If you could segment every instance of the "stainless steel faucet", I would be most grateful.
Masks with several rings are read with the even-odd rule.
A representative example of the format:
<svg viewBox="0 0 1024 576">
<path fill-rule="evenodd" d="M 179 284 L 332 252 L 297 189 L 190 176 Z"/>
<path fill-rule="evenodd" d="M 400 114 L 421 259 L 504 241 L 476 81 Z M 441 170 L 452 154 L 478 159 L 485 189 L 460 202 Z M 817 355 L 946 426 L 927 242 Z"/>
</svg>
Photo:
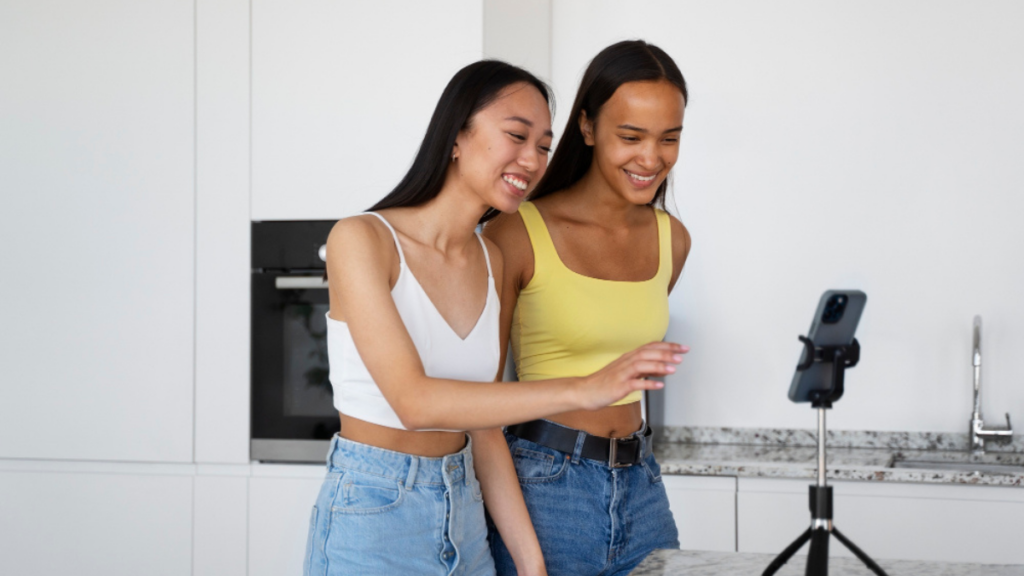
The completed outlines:
<svg viewBox="0 0 1024 576">
<path fill-rule="evenodd" d="M 981 377 L 981 331 L 982 319 L 979 315 L 974 317 L 973 334 L 973 357 L 972 355 L 974 397 L 972 418 L 970 424 L 971 451 L 977 454 L 984 453 L 986 439 L 998 444 L 1010 443 L 1013 433 L 1009 415 L 1006 414 L 1007 428 L 1000 428 L 986 429 L 982 418 L 980 393 Z"/>
</svg>

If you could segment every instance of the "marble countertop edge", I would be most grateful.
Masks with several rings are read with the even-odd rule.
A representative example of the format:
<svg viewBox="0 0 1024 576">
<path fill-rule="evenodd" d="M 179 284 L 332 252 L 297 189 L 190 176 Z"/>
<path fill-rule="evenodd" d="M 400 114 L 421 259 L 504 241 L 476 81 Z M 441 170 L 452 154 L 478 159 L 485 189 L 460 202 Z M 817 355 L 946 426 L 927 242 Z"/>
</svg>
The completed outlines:
<svg viewBox="0 0 1024 576">
<path fill-rule="evenodd" d="M 978 485 L 1013 487 L 1024 487 L 1024 474 L 1004 469 L 986 472 L 942 468 L 945 463 L 1024 467 L 1024 453 L 1012 450 L 990 451 L 981 455 L 971 454 L 960 441 L 937 441 L 938 437 L 913 433 L 889 433 L 892 437 L 879 441 L 877 434 L 852 432 L 833 444 L 833 437 L 829 435 L 827 446 L 827 479 L 834 480 L 910 483 Z M 808 444 L 808 437 L 816 441 L 810 431 L 752 429 L 666 428 L 653 445 L 663 474 L 757 478 L 813 479 L 816 475 L 817 451 L 814 443 Z M 938 464 L 935 468 L 893 467 L 899 460 L 915 460 Z M 734 441 L 751 438 L 757 440 L 748 443 Z"/>
<path fill-rule="evenodd" d="M 1024 486 L 1024 477 L 998 474 L 976 474 L 964 472 L 867 467 L 828 467 L 826 476 L 828 480 L 950 484 L 958 484 L 1000 486 Z M 660 462 L 662 475 L 726 476 L 756 478 L 815 479 L 817 469 L 809 467 L 764 464 L 760 463 L 726 464 L 707 462 L 678 462 L 668 460 Z"/>
<path fill-rule="evenodd" d="M 658 441 L 676 443 L 758 445 L 796 447 L 812 447 L 817 445 L 817 433 L 815 429 L 792 428 L 753 428 L 682 426 L 653 426 Z M 968 433 L 946 432 L 850 430 L 828 430 L 827 435 L 827 446 L 831 448 L 873 448 L 897 450 L 966 451 L 971 447 Z M 991 453 L 1024 453 L 1024 435 L 1015 435 L 1008 444 L 990 444 L 986 450 Z"/>
</svg>

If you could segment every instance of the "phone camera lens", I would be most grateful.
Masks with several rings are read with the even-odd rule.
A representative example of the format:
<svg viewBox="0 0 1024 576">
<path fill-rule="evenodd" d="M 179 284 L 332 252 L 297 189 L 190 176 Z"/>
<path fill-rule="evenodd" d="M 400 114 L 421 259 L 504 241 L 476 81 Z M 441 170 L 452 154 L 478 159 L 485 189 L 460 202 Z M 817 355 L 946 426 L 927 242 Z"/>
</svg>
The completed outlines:
<svg viewBox="0 0 1024 576">
<path fill-rule="evenodd" d="M 826 324 L 833 324 L 838 322 L 842 317 L 845 309 L 846 301 L 846 297 L 841 295 L 834 295 L 827 300 L 824 312 L 822 316 L 822 322 Z"/>
</svg>

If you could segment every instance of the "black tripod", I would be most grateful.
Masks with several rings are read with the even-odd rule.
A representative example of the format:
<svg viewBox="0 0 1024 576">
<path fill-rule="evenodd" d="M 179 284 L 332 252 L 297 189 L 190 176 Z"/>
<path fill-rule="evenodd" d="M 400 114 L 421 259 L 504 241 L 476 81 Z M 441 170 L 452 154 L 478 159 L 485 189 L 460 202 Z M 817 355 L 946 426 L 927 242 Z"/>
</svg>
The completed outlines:
<svg viewBox="0 0 1024 576">
<path fill-rule="evenodd" d="M 809 540 L 810 546 L 805 575 L 810 576 L 828 576 L 828 549 L 830 536 L 834 536 L 872 571 L 879 576 L 887 576 L 885 572 L 869 557 L 834 527 L 832 520 L 833 510 L 833 494 L 831 486 L 827 486 L 826 475 L 825 438 L 825 410 L 831 408 L 831 404 L 842 396 L 845 369 L 856 365 L 859 360 L 860 346 L 855 338 L 850 346 L 830 346 L 818 347 L 808 338 L 799 336 L 807 350 L 805 361 L 798 366 L 796 370 L 804 371 L 816 362 L 833 364 L 832 386 L 829 390 L 814 391 L 811 396 L 812 407 L 818 410 L 818 448 L 817 483 L 809 487 L 811 520 L 811 526 L 776 557 L 765 570 L 762 576 L 772 576 Z"/>
</svg>

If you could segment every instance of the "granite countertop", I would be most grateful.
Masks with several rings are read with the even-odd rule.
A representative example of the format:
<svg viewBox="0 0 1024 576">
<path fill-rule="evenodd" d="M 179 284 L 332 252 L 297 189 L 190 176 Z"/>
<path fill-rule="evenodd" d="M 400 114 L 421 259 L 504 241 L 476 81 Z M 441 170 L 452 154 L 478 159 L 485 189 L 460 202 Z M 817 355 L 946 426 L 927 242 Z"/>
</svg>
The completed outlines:
<svg viewBox="0 0 1024 576">
<path fill-rule="evenodd" d="M 776 555 L 769 554 L 669 550 L 656 550 L 631 572 L 631 576 L 716 576 L 720 575 L 741 576 L 760 576 Z M 974 576 L 980 574 L 988 576 L 1024 576 L 1024 565 L 993 565 L 895 560 L 875 560 L 891 576 Z M 829 576 L 874 576 L 872 572 L 855 558 L 845 557 L 830 557 Z M 806 556 L 796 555 L 777 572 L 777 576 L 801 576 L 805 574 Z"/>
<path fill-rule="evenodd" d="M 1019 439 L 1012 445 L 978 455 L 968 453 L 966 434 L 870 432 L 842 432 L 829 432 L 827 443 L 827 478 L 834 480 L 848 480 L 1008 486 L 1024 486 L 1024 473 L 997 473 L 919 468 L 892 468 L 896 460 L 923 460 L 931 462 L 962 462 L 1024 466 L 1024 449 Z M 702 428 L 671 428 L 661 431 L 655 445 L 655 453 L 664 474 L 809 479 L 816 476 L 817 456 L 814 432 L 805 430 Z"/>
</svg>

